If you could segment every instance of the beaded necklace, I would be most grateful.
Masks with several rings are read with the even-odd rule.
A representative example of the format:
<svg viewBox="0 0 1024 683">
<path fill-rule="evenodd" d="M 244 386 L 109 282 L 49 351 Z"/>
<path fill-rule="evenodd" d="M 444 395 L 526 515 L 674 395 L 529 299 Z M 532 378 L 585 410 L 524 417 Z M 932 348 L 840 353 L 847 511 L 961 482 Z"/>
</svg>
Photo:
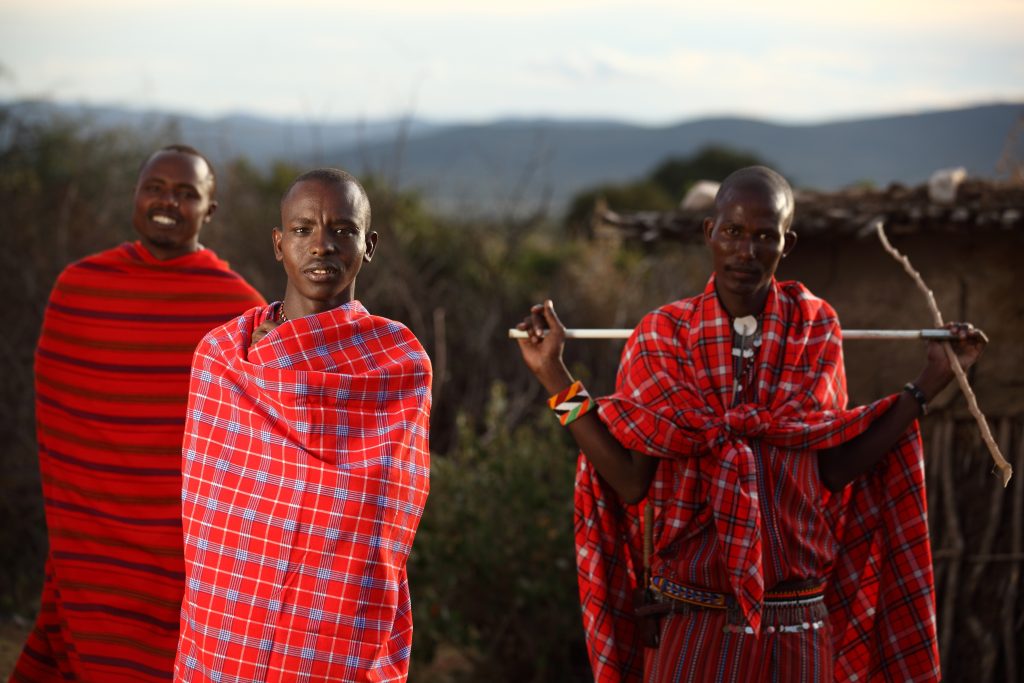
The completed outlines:
<svg viewBox="0 0 1024 683">
<path fill-rule="evenodd" d="M 756 317 L 748 315 L 733 320 L 733 348 L 732 348 L 734 376 L 731 405 L 735 406 L 744 401 L 745 393 L 752 389 L 755 379 L 755 366 L 754 359 L 761 344 L 761 323 L 760 316 Z"/>
</svg>

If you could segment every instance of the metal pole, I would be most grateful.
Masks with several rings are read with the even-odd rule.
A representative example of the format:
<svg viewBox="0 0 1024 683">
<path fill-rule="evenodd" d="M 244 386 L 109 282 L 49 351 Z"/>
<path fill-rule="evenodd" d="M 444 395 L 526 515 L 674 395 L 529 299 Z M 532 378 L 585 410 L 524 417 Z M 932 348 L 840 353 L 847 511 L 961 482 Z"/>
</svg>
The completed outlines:
<svg viewBox="0 0 1024 683">
<path fill-rule="evenodd" d="M 842 332 L 844 340 L 896 340 L 917 339 L 942 341 L 954 339 L 954 335 L 945 329 L 893 330 L 867 330 L 849 329 Z M 633 329 L 589 328 L 566 329 L 566 339 L 627 339 L 632 333 Z M 509 328 L 508 335 L 511 339 L 528 338 L 527 332 Z"/>
</svg>

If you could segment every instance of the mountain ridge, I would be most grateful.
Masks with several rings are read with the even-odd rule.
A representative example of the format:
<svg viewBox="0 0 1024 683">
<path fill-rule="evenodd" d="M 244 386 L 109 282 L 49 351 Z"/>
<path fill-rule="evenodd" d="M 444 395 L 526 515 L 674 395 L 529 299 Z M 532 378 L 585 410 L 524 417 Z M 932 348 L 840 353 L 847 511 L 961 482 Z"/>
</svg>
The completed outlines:
<svg viewBox="0 0 1024 683">
<path fill-rule="evenodd" d="M 624 182 L 640 178 L 669 156 L 688 156 L 713 143 L 758 155 L 800 186 L 829 191 L 860 182 L 920 184 L 937 168 L 964 166 L 973 177 L 997 177 L 996 166 L 1015 122 L 1024 119 L 1024 102 L 995 103 L 959 108 L 802 123 L 723 115 L 654 126 L 604 119 L 517 118 L 475 123 L 441 122 L 409 117 L 367 121 L 317 121 L 281 120 L 242 113 L 211 119 L 188 115 L 110 107 L 21 102 L 4 104 L 23 116 L 79 116 L 99 127 L 127 126 L 142 129 L 173 125 L 181 139 L 204 150 L 217 164 L 242 155 L 261 167 L 277 159 L 301 165 L 339 165 L 358 174 L 374 173 L 398 182 L 401 187 L 419 190 L 430 203 L 452 211 L 503 211 L 511 208 L 560 211 L 577 191 L 600 184 Z"/>
</svg>

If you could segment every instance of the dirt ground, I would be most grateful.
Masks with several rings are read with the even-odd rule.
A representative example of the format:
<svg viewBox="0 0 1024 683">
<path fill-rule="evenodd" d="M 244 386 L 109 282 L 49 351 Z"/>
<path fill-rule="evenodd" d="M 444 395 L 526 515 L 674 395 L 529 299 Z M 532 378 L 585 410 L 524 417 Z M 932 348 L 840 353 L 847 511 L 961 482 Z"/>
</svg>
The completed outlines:
<svg viewBox="0 0 1024 683">
<path fill-rule="evenodd" d="M 32 625 L 30 621 L 22 617 L 0 617 L 0 681 L 6 681 L 12 670 Z"/>
</svg>

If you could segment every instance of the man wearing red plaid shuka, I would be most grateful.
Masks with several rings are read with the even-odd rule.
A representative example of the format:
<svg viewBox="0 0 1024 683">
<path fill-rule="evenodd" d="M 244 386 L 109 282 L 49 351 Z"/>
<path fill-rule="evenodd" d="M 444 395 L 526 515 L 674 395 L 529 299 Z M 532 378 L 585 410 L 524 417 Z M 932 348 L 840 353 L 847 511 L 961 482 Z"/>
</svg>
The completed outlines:
<svg viewBox="0 0 1024 683">
<path fill-rule="evenodd" d="M 428 493 L 431 365 L 422 347 L 405 325 L 369 314 L 354 297 L 356 276 L 374 252 L 378 235 L 370 230 L 370 203 L 356 178 L 336 169 L 320 169 L 301 175 L 286 192 L 281 205 L 281 225 L 273 230 L 274 251 L 289 277 L 283 302 L 256 308 L 209 333 L 198 347 L 193 362 L 183 454 L 183 511 L 186 581 L 175 680 L 231 683 L 262 681 L 405 681 L 413 631 L 406 563 Z"/>
<path fill-rule="evenodd" d="M 704 230 L 715 270 L 702 294 L 661 307 L 643 318 L 624 348 L 615 393 L 596 402 L 567 371 L 561 357 L 566 333 L 549 300 L 517 326 L 530 335 L 519 343 L 526 363 L 553 397 L 548 401 L 581 448 L 576 485 L 577 564 L 589 654 L 596 681 L 933 681 L 939 679 L 933 584 L 918 417 L 953 375 L 940 344 L 930 343 L 924 370 L 904 390 L 866 406 L 848 408 L 839 321 L 833 309 L 796 281 L 780 282 L 773 278 L 778 264 L 795 245 L 793 193 L 784 178 L 767 167 L 750 167 L 733 173 L 722 184 Z M 963 368 L 973 364 L 985 346 L 985 336 L 968 324 L 953 323 L 954 349 Z M 642 568 L 641 517 L 651 507 L 653 548 L 648 578 Z M 644 599 L 633 605 L 638 582 Z"/>
</svg>

